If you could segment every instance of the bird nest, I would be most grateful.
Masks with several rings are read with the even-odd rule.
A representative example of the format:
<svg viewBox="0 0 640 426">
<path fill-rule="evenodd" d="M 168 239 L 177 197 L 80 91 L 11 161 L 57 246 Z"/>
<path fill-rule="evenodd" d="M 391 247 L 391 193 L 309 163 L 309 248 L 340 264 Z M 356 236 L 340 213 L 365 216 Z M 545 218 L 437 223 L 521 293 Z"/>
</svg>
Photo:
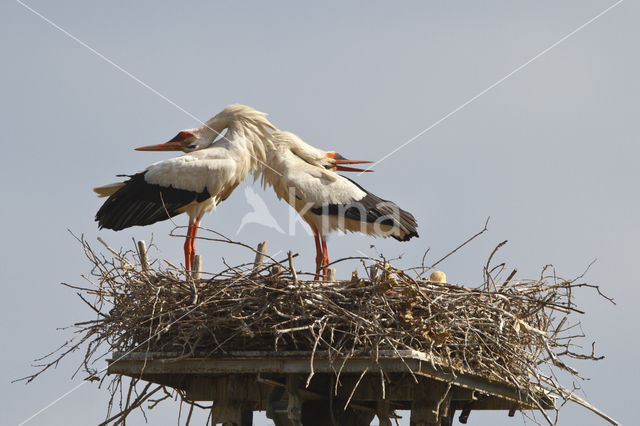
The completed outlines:
<svg viewBox="0 0 640 426">
<path fill-rule="evenodd" d="M 263 261 L 238 266 L 198 279 L 185 279 L 184 271 L 165 261 L 148 262 L 139 250 L 96 252 L 85 239 L 79 239 L 92 266 L 89 287 L 71 286 L 95 314 L 95 319 L 75 324 L 76 336 L 39 364 L 40 371 L 26 378 L 29 382 L 72 352 L 84 346 L 86 351 L 82 368 L 92 380 L 106 380 L 105 370 L 95 363 L 109 353 L 162 352 L 182 357 L 212 357 L 239 350 L 328 352 L 333 359 L 375 354 L 381 351 L 420 351 L 437 366 L 461 373 L 470 373 L 515 386 L 536 402 L 548 394 L 583 403 L 575 395 L 575 378 L 580 378 L 579 372 L 567 364 L 574 359 L 599 361 L 592 348 L 586 353 L 576 353 L 577 344 L 584 336 L 575 317 L 582 313 L 574 299 L 579 290 L 592 289 L 604 297 L 597 286 L 581 282 L 582 276 L 572 279 L 559 279 L 552 266 L 545 267 L 537 280 L 518 280 L 501 265 L 492 269 L 490 257 L 484 270 L 484 285 L 476 288 L 425 279 L 432 267 L 423 265 L 407 270 L 396 269 L 383 259 L 357 259 L 366 266 L 366 278 L 355 275 L 348 281 L 317 281 L 295 270 L 293 254 L 279 261 L 268 257 Z M 119 411 L 105 422 L 122 420 L 130 411 L 148 398 L 151 389 L 149 385 L 135 398 L 127 399 Z M 110 385 L 112 397 L 123 394 L 121 377 L 116 377 Z M 564 374 L 572 385 L 568 388 L 559 383 Z M 158 385 L 166 395 L 158 400 L 169 398 L 170 392 Z"/>
</svg>

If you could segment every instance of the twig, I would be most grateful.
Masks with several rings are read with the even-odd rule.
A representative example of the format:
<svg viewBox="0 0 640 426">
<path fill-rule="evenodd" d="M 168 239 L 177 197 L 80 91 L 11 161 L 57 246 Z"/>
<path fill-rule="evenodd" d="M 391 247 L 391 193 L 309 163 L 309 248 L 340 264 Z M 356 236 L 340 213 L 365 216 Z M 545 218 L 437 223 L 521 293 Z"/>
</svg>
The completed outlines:
<svg viewBox="0 0 640 426">
<path fill-rule="evenodd" d="M 292 275 L 294 284 L 298 285 L 298 280 L 297 273 L 294 267 L 293 263 L 293 259 L 292 252 L 288 250 L 288 254 L 289 268 Z"/>
<path fill-rule="evenodd" d="M 466 240 L 454 249 L 438 260 L 428 268 L 432 269 L 446 259 L 458 251 L 458 250 L 466 245 L 479 236 L 484 233 L 488 230 L 488 225 L 490 218 L 489 216 L 486 221 L 483 229 L 472 236 Z"/>
</svg>

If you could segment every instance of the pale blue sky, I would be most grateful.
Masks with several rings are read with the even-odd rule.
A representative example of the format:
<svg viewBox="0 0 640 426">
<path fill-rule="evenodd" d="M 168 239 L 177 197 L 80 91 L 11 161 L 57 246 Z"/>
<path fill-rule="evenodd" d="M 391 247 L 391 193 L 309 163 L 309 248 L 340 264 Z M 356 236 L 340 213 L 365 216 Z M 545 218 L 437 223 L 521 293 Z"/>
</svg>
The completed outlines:
<svg viewBox="0 0 640 426">
<path fill-rule="evenodd" d="M 616 308 L 586 292 L 576 300 L 589 312 L 582 320 L 584 330 L 606 359 L 596 364 L 573 363 L 591 381 L 583 383 L 587 399 L 625 424 L 634 420 L 629 395 L 638 379 L 636 313 L 640 205 L 636 105 L 640 94 L 638 49 L 640 8 L 636 2 L 626 1 L 422 136 L 356 180 L 366 188 L 414 213 L 421 237 L 404 244 L 357 235 L 331 237 L 328 245 L 332 258 L 355 255 L 358 249 L 374 256 L 371 243 L 388 257 L 403 255 L 397 266 L 415 266 L 429 246 L 434 260 L 483 227 L 486 216 L 491 216 L 490 232 L 441 265 L 451 282 L 478 285 L 486 258 L 498 241 L 510 240 L 498 258 L 519 269 L 521 278 L 536 276 L 541 266 L 553 262 L 562 276 L 576 276 L 595 258 L 599 259 L 586 277 L 618 301 Z M 193 4 L 146 2 L 32 1 L 26 3 L 197 117 L 205 120 L 229 103 L 244 103 L 269 113 L 273 123 L 324 149 L 336 149 L 349 158 L 378 160 L 611 5 L 613 1 L 384 2 L 301 4 L 297 2 L 197 2 Z M 0 247 L 0 265 L 3 365 L 0 372 L 1 424 L 17 424 L 82 381 L 69 379 L 80 358 L 76 356 L 28 386 L 8 381 L 31 373 L 30 361 L 61 343 L 69 335 L 55 329 L 90 317 L 90 312 L 61 281 L 79 285 L 90 268 L 67 228 L 93 242 L 98 235 L 115 247 L 130 246 L 132 238 L 149 240 L 153 233 L 161 257 L 182 261 L 182 241 L 166 236 L 173 226 L 168 222 L 119 232 L 99 231 L 93 219 L 100 203 L 90 188 L 114 181 L 115 174 L 135 172 L 168 155 L 133 152 L 133 147 L 168 141 L 179 129 L 198 126 L 196 121 L 33 14 L 15 1 L 0 4 L 0 110 L 4 166 L 0 170 L 3 199 L 4 242 Z M 103 418 L 108 393 L 88 383 L 27 424 L 93 425 Z M 203 218 L 203 225 L 233 236 L 250 207 L 244 196 L 245 185 L 253 185 L 283 229 L 287 229 L 288 208 L 249 180 L 212 214 Z M 268 238 L 272 254 L 290 249 L 301 253 L 298 263 L 307 270 L 314 266 L 313 241 L 299 226 L 294 237 L 251 223 L 236 237 L 253 245 Z M 197 246 L 208 268 L 216 269 L 223 254 L 230 264 L 248 261 L 250 253 L 200 242 Z M 598 418 L 581 408 L 566 407 L 560 425 L 604 424 Z M 473 412 L 469 424 L 520 425 L 521 419 Z M 151 412 L 152 424 L 176 424 L 177 407 L 168 404 Z M 350 276 L 346 266 L 338 276 Z"/>
</svg>

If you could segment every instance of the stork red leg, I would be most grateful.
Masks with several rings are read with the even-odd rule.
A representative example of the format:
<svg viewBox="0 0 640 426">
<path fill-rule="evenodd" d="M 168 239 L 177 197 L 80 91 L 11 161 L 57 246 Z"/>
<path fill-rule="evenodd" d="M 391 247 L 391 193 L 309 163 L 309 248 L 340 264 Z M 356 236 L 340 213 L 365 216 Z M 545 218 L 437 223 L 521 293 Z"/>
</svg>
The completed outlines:
<svg viewBox="0 0 640 426">
<path fill-rule="evenodd" d="M 193 225 L 193 229 L 191 237 L 191 245 L 190 249 L 191 253 L 191 265 L 192 267 L 195 262 L 195 257 L 196 253 L 195 246 L 196 237 L 200 224 L 200 217 L 197 217 Z"/>
<path fill-rule="evenodd" d="M 320 279 L 320 275 L 322 266 L 323 256 L 323 252 L 321 247 L 320 238 L 316 230 L 314 228 L 314 237 L 316 249 L 316 274 L 315 279 L 318 280 Z"/>
<path fill-rule="evenodd" d="M 187 272 L 191 272 L 192 244 L 192 234 L 194 229 L 193 225 L 190 220 L 184 245 L 185 263 L 185 268 Z"/>
<path fill-rule="evenodd" d="M 328 265 L 330 262 L 326 243 L 326 239 L 322 236 L 322 242 L 323 260 L 322 258 L 323 270 L 324 280 L 328 280 Z"/>
</svg>

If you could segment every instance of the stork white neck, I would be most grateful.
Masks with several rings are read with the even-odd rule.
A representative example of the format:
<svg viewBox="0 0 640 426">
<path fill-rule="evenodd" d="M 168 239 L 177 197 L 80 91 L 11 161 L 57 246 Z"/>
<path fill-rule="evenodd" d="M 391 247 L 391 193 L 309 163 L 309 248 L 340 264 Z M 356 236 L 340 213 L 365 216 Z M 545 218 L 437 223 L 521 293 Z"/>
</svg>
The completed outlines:
<svg viewBox="0 0 640 426">
<path fill-rule="evenodd" d="M 227 132 L 217 144 L 224 146 L 246 167 L 247 171 L 260 172 L 266 160 L 266 153 L 273 148 L 270 130 L 278 130 L 266 119 L 266 114 L 244 105 L 234 104 L 228 106 L 205 123 L 199 130 L 201 137 L 215 139 L 227 128 Z"/>
</svg>

